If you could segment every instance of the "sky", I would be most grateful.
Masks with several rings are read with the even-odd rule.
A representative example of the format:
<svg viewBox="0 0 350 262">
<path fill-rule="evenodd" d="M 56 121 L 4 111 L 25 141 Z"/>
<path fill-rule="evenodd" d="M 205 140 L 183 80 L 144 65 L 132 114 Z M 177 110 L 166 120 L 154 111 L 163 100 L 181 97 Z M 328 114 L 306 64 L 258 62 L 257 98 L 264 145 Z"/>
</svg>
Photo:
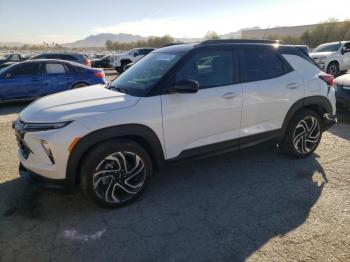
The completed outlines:
<svg viewBox="0 0 350 262">
<path fill-rule="evenodd" d="M 268 27 L 313 24 L 332 18 L 341 20 L 350 19 L 349 4 L 349 0 L 335 0 L 337 7 L 331 5 L 329 0 L 194 0 L 102 0 L 0 0 L 0 42 L 42 43 L 44 41 L 48 42 L 65 43 L 81 39 L 93 34 L 104 33 L 127 33 L 145 36 L 160 36 L 167 34 L 180 38 L 185 37 L 203 37 L 208 30 L 215 31 L 220 34 L 234 32 L 240 29 L 258 26 L 264 28 Z"/>
</svg>

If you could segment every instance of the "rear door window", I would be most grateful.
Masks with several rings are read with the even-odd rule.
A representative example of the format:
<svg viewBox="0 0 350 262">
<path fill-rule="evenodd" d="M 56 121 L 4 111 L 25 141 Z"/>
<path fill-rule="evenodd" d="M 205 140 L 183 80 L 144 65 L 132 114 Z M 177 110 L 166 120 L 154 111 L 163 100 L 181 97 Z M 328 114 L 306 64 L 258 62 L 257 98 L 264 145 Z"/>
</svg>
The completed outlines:
<svg viewBox="0 0 350 262">
<path fill-rule="evenodd" d="M 66 73 L 66 69 L 63 64 L 55 63 L 48 63 L 46 64 L 45 65 L 46 73 L 49 74 L 64 74 Z"/>
<path fill-rule="evenodd" d="M 283 75 L 285 71 L 285 66 L 282 60 L 278 56 L 277 54 L 270 50 L 266 49 L 249 49 L 244 51 L 242 62 L 243 72 L 242 71 L 243 77 L 243 81 L 248 82 L 270 79 Z"/>
</svg>

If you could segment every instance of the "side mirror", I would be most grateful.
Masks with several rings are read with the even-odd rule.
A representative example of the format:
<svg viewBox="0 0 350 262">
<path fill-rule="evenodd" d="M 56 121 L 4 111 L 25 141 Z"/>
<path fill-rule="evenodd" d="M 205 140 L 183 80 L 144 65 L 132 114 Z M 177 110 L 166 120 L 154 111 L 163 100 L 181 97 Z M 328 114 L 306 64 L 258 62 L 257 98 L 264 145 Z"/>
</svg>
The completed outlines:
<svg viewBox="0 0 350 262">
<path fill-rule="evenodd" d="M 344 46 L 341 50 L 341 54 L 344 55 L 346 53 L 350 52 L 350 48 L 348 49 L 349 48 L 344 48 Z"/>
<path fill-rule="evenodd" d="M 195 93 L 198 91 L 199 87 L 198 81 L 192 80 L 181 80 L 177 82 L 176 83 L 171 90 L 172 92 L 177 93 Z"/>
</svg>

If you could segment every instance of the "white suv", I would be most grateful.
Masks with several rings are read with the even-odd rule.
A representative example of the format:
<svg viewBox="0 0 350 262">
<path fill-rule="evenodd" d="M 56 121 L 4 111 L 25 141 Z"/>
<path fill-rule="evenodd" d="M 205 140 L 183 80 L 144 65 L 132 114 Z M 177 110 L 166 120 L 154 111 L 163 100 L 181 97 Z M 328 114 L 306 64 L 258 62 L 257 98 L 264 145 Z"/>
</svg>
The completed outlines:
<svg viewBox="0 0 350 262">
<path fill-rule="evenodd" d="M 336 42 L 323 44 L 314 49 L 312 53 L 310 53 L 310 57 L 326 72 L 335 76 L 339 74 L 340 72 L 350 70 L 350 41 L 343 41 L 341 42 Z"/>
<path fill-rule="evenodd" d="M 155 50 L 155 48 L 135 48 L 125 53 L 111 56 L 111 66 L 115 68 L 115 70 L 119 73 L 121 73 L 125 71 L 127 65 L 131 63 L 135 63 L 146 55 Z"/>
<path fill-rule="evenodd" d="M 268 41 L 217 40 L 194 44 L 175 45 L 156 50 L 137 63 L 110 84 L 103 87 L 99 85 L 60 93 L 42 98 L 31 104 L 21 112 L 18 120 L 13 124 L 19 144 L 20 174 L 42 186 L 72 189 L 80 185 L 85 193 L 98 203 L 107 206 L 116 207 L 130 203 L 142 193 L 154 172 L 167 162 L 202 155 L 215 154 L 243 148 L 267 141 L 278 145 L 295 157 L 306 157 L 313 153 L 320 142 L 322 133 L 336 122 L 335 91 L 333 87 L 333 77 L 322 72 L 304 52 L 294 46 L 278 45 Z"/>
</svg>

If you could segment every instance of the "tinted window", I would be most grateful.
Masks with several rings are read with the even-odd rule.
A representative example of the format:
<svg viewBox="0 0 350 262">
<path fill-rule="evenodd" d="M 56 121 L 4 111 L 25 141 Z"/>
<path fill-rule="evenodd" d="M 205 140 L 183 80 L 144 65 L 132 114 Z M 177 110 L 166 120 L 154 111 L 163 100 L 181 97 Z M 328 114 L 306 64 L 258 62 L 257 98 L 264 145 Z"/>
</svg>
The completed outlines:
<svg viewBox="0 0 350 262">
<path fill-rule="evenodd" d="M 204 88 L 218 86 L 228 85 L 234 83 L 234 70 L 233 55 L 231 51 L 207 51 L 198 53 L 192 57 L 176 75 L 176 81 L 185 80 L 194 80 L 198 81 L 200 88 Z"/>
<path fill-rule="evenodd" d="M 344 45 L 343 48 L 344 50 L 349 51 L 350 51 L 350 43 L 348 43 Z"/>
<path fill-rule="evenodd" d="M 46 73 L 51 74 L 62 74 L 66 73 L 65 67 L 61 64 L 57 63 L 48 63 L 46 64 L 45 65 Z"/>
<path fill-rule="evenodd" d="M 61 57 L 62 60 L 74 61 L 78 61 L 79 59 L 71 55 L 61 55 L 62 59 Z"/>
<path fill-rule="evenodd" d="M 24 64 L 17 65 L 11 72 L 12 76 L 17 77 L 15 76 L 31 75 L 35 75 L 39 73 L 39 63 L 22 63 Z"/>
<path fill-rule="evenodd" d="M 331 44 L 324 44 L 320 45 L 313 50 L 313 52 L 335 52 L 339 50 L 341 46 L 341 43 L 333 43 Z"/>
<path fill-rule="evenodd" d="M 11 55 L 9 59 L 9 61 L 20 61 L 20 59 L 19 55 Z"/>
<path fill-rule="evenodd" d="M 280 76 L 284 74 L 284 65 L 281 59 L 273 52 L 269 50 L 262 49 L 258 49 L 254 50 L 253 49 L 247 50 L 245 52 L 244 58 L 242 62 L 244 66 L 243 72 L 245 77 L 244 78 L 245 81 L 257 81 L 261 80 L 274 78 Z"/>
</svg>

